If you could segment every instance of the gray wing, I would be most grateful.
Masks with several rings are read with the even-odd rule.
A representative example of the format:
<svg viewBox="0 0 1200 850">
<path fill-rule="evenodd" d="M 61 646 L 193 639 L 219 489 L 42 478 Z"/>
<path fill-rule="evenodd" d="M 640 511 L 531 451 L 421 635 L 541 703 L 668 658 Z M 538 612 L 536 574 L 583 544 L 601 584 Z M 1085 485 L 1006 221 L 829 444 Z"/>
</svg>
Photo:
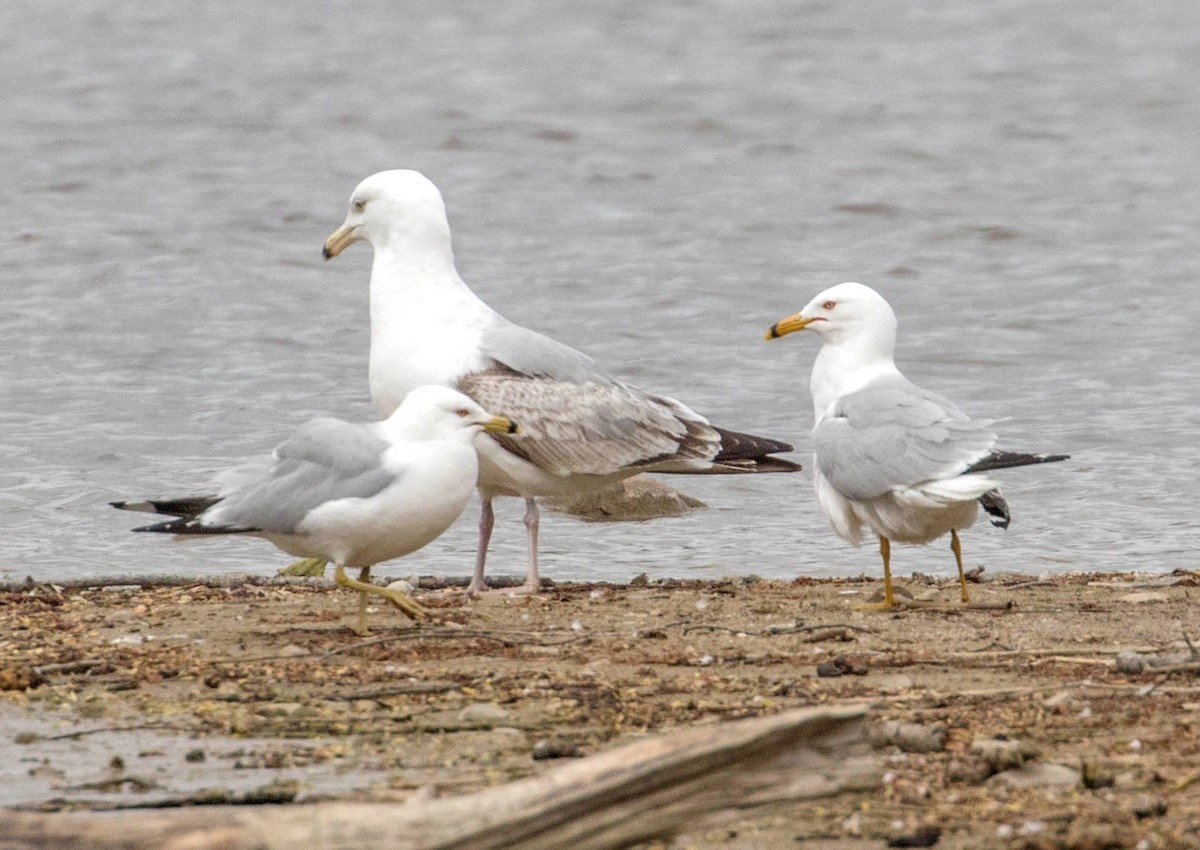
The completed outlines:
<svg viewBox="0 0 1200 850">
<path fill-rule="evenodd" d="M 598 368 L 591 357 L 555 340 L 511 322 L 495 313 L 491 323 L 484 329 L 480 344 L 481 351 L 488 358 L 514 371 L 528 376 L 552 378 L 575 383 L 587 382 L 604 385 L 612 384 L 615 380 Z"/>
<path fill-rule="evenodd" d="M 830 413 L 814 430 L 815 456 L 818 467 L 837 492 L 850 499 L 863 500 L 881 495 L 896 487 L 961 475 L 972 463 L 987 455 L 996 438 L 987 420 L 971 420 L 946 398 L 923 390 L 902 377 L 877 382 L 838 400 Z"/>
<path fill-rule="evenodd" d="M 309 421 L 274 450 L 275 464 L 254 481 L 246 481 L 230 492 L 201 518 L 205 526 L 226 526 L 284 534 L 291 533 L 309 512 L 323 503 L 344 498 L 366 498 L 377 494 L 394 481 L 396 476 L 382 468 L 381 459 L 389 444 L 375 434 L 370 426 L 352 424 L 335 419 L 323 418 Z"/>
<path fill-rule="evenodd" d="M 497 438 L 507 449 L 553 474 L 611 474 L 624 469 L 651 467 L 665 463 L 706 465 L 721 450 L 721 437 L 705 420 L 674 400 L 652 396 L 620 382 L 581 383 L 530 376 L 501 366 L 461 377 L 458 388 L 488 410 L 510 416 L 520 423 L 521 432 L 517 439 Z"/>
</svg>

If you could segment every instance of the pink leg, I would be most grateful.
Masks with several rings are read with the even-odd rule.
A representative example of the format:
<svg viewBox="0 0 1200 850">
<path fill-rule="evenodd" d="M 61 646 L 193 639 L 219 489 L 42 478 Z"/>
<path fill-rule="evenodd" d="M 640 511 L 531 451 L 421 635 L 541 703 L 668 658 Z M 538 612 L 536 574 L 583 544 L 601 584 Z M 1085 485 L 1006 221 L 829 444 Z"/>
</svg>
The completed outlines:
<svg viewBox="0 0 1200 850">
<path fill-rule="evenodd" d="M 469 595 L 477 595 L 486 590 L 485 573 L 486 557 L 494 524 L 494 514 L 491 497 L 481 493 L 481 514 L 479 524 L 479 538 L 476 563 L 473 576 L 465 591 Z"/>
<path fill-rule="evenodd" d="M 539 510 L 535 499 L 527 496 L 524 523 L 528 532 L 529 546 L 529 565 L 525 584 L 517 592 L 536 593 L 540 590 L 540 579 L 538 567 L 538 546 Z"/>
</svg>

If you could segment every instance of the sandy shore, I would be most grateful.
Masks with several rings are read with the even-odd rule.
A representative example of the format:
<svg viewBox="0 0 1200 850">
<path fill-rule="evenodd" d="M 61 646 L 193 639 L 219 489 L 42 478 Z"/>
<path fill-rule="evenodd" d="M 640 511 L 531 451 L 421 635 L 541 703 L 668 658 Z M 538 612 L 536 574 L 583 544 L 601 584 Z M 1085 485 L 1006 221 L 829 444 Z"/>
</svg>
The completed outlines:
<svg viewBox="0 0 1200 850">
<path fill-rule="evenodd" d="M 677 838 L 670 848 L 873 848 L 889 846 L 1075 848 L 1200 847 L 1200 658 L 1186 641 L 1200 641 L 1196 574 L 1080 575 L 1045 581 L 1011 575 L 972 585 L 977 608 L 961 608 L 953 583 L 901 581 L 920 606 L 888 614 L 856 610 L 879 583 L 850 580 L 696 582 L 636 580 L 631 586 L 560 584 L 533 598 L 483 598 L 467 605 L 450 589 L 421 590 L 420 600 L 436 612 L 432 621 L 415 627 L 389 609 L 373 610 L 369 639 L 349 630 L 356 598 L 322 582 L 27 587 L 0 593 L 0 716 L 3 720 L 0 805 L 43 810 L 344 798 L 402 800 L 416 794 L 455 794 L 531 775 L 555 761 L 605 750 L 648 733 L 820 704 L 872 703 L 880 779 L 878 787 L 811 803 L 761 808 Z"/>
</svg>

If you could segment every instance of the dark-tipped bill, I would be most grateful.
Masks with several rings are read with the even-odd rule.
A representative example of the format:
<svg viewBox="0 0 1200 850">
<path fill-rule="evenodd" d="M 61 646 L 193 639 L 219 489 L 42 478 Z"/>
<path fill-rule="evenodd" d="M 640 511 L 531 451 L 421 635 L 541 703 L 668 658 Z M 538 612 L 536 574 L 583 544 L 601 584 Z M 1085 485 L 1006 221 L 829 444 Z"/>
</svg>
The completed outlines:
<svg viewBox="0 0 1200 850">
<path fill-rule="evenodd" d="M 494 416 L 484 424 L 484 430 L 496 434 L 517 434 L 520 430 L 518 423 L 510 418 L 502 416 Z"/>
<path fill-rule="evenodd" d="M 358 240 L 353 228 L 343 225 L 331 234 L 324 243 L 322 254 L 326 260 L 336 257 L 349 245 Z"/>
<path fill-rule="evenodd" d="M 799 313 L 796 313 L 779 321 L 771 326 L 764 336 L 765 340 L 769 341 L 804 329 L 817 319 L 814 318 L 804 317 Z"/>
</svg>

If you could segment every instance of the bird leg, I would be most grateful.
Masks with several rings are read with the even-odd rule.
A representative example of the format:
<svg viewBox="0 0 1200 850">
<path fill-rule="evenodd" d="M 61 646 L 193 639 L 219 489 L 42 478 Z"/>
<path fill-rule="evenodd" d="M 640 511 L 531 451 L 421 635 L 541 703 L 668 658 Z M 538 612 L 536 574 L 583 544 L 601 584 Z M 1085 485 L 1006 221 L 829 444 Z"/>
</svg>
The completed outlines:
<svg viewBox="0 0 1200 850">
<path fill-rule="evenodd" d="M 538 551 L 539 511 L 535 498 L 526 497 L 526 512 L 523 520 L 528 533 L 529 545 L 529 563 L 526 581 L 516 592 L 537 593 L 540 589 L 540 579 L 538 567 Z"/>
<path fill-rule="evenodd" d="M 361 635 L 367 633 L 366 618 L 367 594 L 375 594 L 383 597 L 400 609 L 413 620 L 419 619 L 428 613 L 427 609 L 405 594 L 369 583 L 370 567 L 361 568 L 359 580 L 350 579 L 345 573 L 343 565 L 338 564 L 335 571 L 335 583 L 360 592 L 359 618 L 355 632 Z"/>
<path fill-rule="evenodd" d="M 961 544 L 959 537 L 956 530 L 952 528 L 951 533 L 951 548 L 956 558 L 957 567 L 960 581 L 962 602 L 967 605 L 970 601 L 964 569 Z"/>
<path fill-rule="evenodd" d="M 357 626 L 354 631 L 361 636 L 365 636 L 368 632 L 367 621 L 368 594 L 366 590 L 360 590 L 359 599 Z M 362 585 L 373 584 L 370 580 L 370 567 L 369 565 L 360 569 L 360 574 L 358 580 Z"/>
<path fill-rule="evenodd" d="M 279 571 L 278 576 L 297 577 L 323 577 L 328 562 L 324 559 L 318 558 L 306 558 L 295 562 Z"/>
<path fill-rule="evenodd" d="M 874 610 L 883 611 L 892 610 L 895 606 L 891 579 L 890 562 L 890 541 L 881 535 L 879 538 L 880 542 L 880 552 L 883 563 L 884 581 L 884 600 L 880 603 L 866 604 L 858 607 L 863 610 Z"/>
<path fill-rule="evenodd" d="M 525 497 L 526 507 L 524 522 L 528 534 L 530 555 L 526 581 L 520 586 L 513 588 L 500 588 L 488 589 L 484 580 L 483 565 L 494 521 L 491 499 L 485 497 L 483 501 L 483 511 L 480 522 L 480 547 L 477 556 L 476 571 L 467 589 L 468 595 L 525 595 L 537 593 L 540 589 L 540 579 L 537 556 L 540 513 L 534 497 Z"/>
<path fill-rule="evenodd" d="M 473 576 L 465 591 L 468 596 L 477 595 L 486 590 L 485 571 L 486 558 L 494 523 L 494 514 L 491 496 L 481 494 L 481 513 L 479 523 L 479 535 L 477 555 Z"/>
</svg>

